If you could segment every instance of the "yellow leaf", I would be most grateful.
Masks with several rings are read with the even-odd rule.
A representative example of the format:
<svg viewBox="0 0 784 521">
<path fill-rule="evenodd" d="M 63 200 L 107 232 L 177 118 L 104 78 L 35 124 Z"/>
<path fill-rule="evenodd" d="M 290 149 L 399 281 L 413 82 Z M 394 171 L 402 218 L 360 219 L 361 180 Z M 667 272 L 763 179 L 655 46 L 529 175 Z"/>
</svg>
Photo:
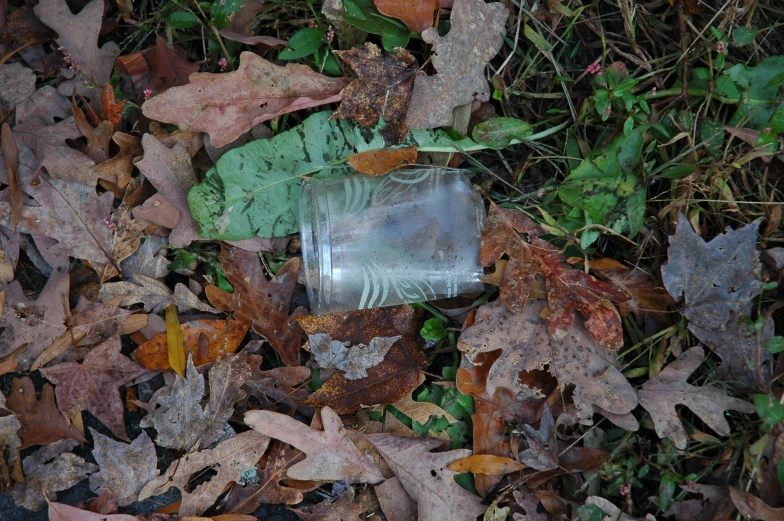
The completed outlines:
<svg viewBox="0 0 784 521">
<path fill-rule="evenodd" d="M 172 368 L 179 375 L 184 378 L 186 364 L 183 340 L 183 334 L 179 319 L 175 305 L 169 305 L 165 311 L 165 317 L 167 333 L 167 339 L 169 363 Z"/>
</svg>

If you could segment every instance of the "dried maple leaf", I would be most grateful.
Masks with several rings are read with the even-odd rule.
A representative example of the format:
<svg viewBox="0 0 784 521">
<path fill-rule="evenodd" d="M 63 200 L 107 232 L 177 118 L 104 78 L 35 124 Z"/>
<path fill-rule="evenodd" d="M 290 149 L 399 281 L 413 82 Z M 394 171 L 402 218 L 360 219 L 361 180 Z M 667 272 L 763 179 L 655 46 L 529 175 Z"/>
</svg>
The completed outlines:
<svg viewBox="0 0 784 521">
<path fill-rule="evenodd" d="M 200 366 L 217 360 L 226 354 L 235 352 L 244 338 L 250 326 L 248 322 L 236 320 L 213 320 L 206 319 L 182 324 L 183 342 L 185 355 L 192 354 L 195 366 Z M 156 335 L 138 348 L 133 355 L 140 364 L 150 370 L 169 370 L 171 367 L 168 356 L 167 333 L 163 332 Z"/>
<path fill-rule="evenodd" d="M 686 217 L 681 215 L 674 235 L 670 237 L 670 244 L 668 252 L 668 262 L 661 267 L 663 282 L 669 293 L 676 299 L 683 297 L 684 306 L 683 313 L 689 321 L 704 329 L 716 329 L 726 326 L 732 312 L 741 315 L 748 315 L 754 300 L 760 292 L 762 284 L 757 276 L 759 272 L 759 254 L 756 248 L 756 238 L 760 220 L 734 230 L 729 230 L 706 243 L 694 230 Z"/>
<path fill-rule="evenodd" d="M 281 480 L 286 480 L 289 468 L 305 459 L 304 453 L 276 440 L 271 443 L 268 453 L 267 461 L 256 482 L 247 483 L 243 486 L 235 485 L 228 496 L 225 509 L 226 513 L 243 514 L 251 514 L 262 504 L 296 504 L 301 502 L 304 498 L 302 490 L 289 486 L 284 485 Z"/>
<path fill-rule="evenodd" d="M 373 434 L 368 437 L 385 459 L 401 482 L 404 488 L 417 504 L 418 516 L 419 521 L 474 521 L 476 517 L 485 511 L 480 498 L 464 489 L 454 481 L 455 473 L 448 469 L 448 465 L 471 454 L 471 450 L 461 449 L 437 453 L 429 452 L 434 448 L 442 446 L 443 441 L 426 438 L 410 438 L 387 434 Z"/>
<path fill-rule="evenodd" d="M 103 162 L 92 167 L 92 170 L 96 176 L 116 183 L 119 188 L 125 188 L 129 183 L 134 166 L 133 161 L 135 158 L 142 155 L 143 148 L 141 144 L 141 139 L 133 135 L 120 132 L 115 132 L 112 136 L 112 140 L 118 145 L 120 149 L 117 155 Z"/>
<path fill-rule="evenodd" d="M 365 506 L 360 503 L 354 502 L 352 492 L 345 492 L 334 501 L 328 499 L 317 504 L 297 509 L 292 509 L 302 521 L 360 521 L 366 518 L 364 516 L 366 510 Z"/>
<path fill-rule="evenodd" d="M 102 284 L 98 296 L 102 302 L 112 301 L 119 296 L 124 297 L 120 303 L 121 306 L 130 306 L 140 303 L 144 305 L 145 312 L 159 313 L 173 303 L 178 306 L 178 311 L 183 312 L 190 309 L 194 309 L 205 312 L 218 313 L 216 309 L 200 301 L 197 296 L 183 284 L 177 282 L 173 294 L 163 282 L 141 275 L 134 275 L 134 282 L 126 281 Z"/>
<path fill-rule="evenodd" d="M 488 221 L 482 233 L 480 259 L 483 266 L 489 266 L 497 262 L 505 251 L 510 258 L 500 284 L 500 299 L 510 311 L 521 312 L 525 307 L 531 285 L 538 273 L 546 279 L 549 309 L 548 330 L 556 340 L 562 339 L 570 328 L 574 319 L 574 310 L 579 311 L 586 319 L 585 326 L 589 333 L 605 347 L 615 350 L 623 346 L 623 330 L 618 312 L 610 302 L 623 302 L 630 298 L 625 292 L 597 279 L 581 270 L 575 269 L 568 265 L 564 254 L 548 242 L 537 237 L 543 230 L 518 211 L 492 206 L 488 215 Z M 527 234 L 528 241 L 521 234 Z"/>
<path fill-rule="evenodd" d="M 551 374 L 558 379 L 561 388 L 570 383 L 576 386 L 573 398 L 579 418 L 590 419 L 596 406 L 612 413 L 622 415 L 628 413 L 637 406 L 637 398 L 632 387 L 613 364 L 613 357 L 590 337 L 580 320 L 575 320 L 560 341 L 554 341 L 548 334 L 544 319 L 540 316 L 546 306 L 541 300 L 531 300 L 522 313 L 511 313 L 500 301 L 481 306 L 477 311 L 475 323 L 461 334 L 458 344 L 459 349 L 473 353 L 503 349 L 502 355 L 492 364 L 487 379 L 487 390 L 492 396 L 498 387 L 505 387 L 517 393 L 527 388 L 518 381 L 519 372 L 538 370 L 548 367 Z"/>
<path fill-rule="evenodd" d="M 233 482 L 242 483 L 251 478 L 245 474 L 252 470 L 269 445 L 270 439 L 254 431 L 248 431 L 223 441 L 213 449 L 204 450 L 186 455 L 171 464 L 165 473 L 149 482 L 140 493 L 139 500 L 144 500 L 153 495 L 162 494 L 173 486 L 181 490 L 182 496 L 179 512 L 179 516 L 199 515 L 213 504 L 229 483 Z M 206 468 L 215 468 L 217 465 L 217 474 L 208 481 L 197 486 L 191 491 L 187 491 L 187 485 L 192 475 Z"/>
<path fill-rule="evenodd" d="M 754 408 L 750 403 L 731 397 L 718 387 L 708 386 L 697 387 L 686 382 L 688 378 L 704 360 L 704 353 L 702 347 L 697 346 L 691 348 L 666 367 L 654 378 L 645 383 L 639 391 L 640 405 L 650 413 L 657 435 L 662 438 L 670 438 L 678 449 L 686 449 L 688 441 L 686 432 L 678 417 L 675 406 L 684 405 L 690 409 L 710 427 L 720 435 L 727 437 L 730 433 L 730 427 L 723 415 L 725 410 L 733 410 L 746 413 L 754 413 Z"/>
<path fill-rule="evenodd" d="M 46 505 L 45 496 L 56 500 L 56 492 L 66 490 L 79 482 L 99 468 L 70 452 L 78 443 L 74 440 L 62 440 L 43 447 L 24 459 L 22 466 L 26 482 L 16 484 L 12 492 L 16 504 L 34 512 L 43 509 Z"/>
<path fill-rule="evenodd" d="M 318 480 L 335 481 L 344 480 L 350 483 L 381 483 L 384 479 L 380 471 L 356 447 L 351 440 L 339 417 L 332 409 L 325 407 L 320 411 L 324 430 L 318 431 L 286 415 L 269 411 L 250 411 L 245 414 L 245 423 L 255 430 L 265 435 L 283 441 L 304 452 L 307 456 L 305 460 L 292 466 L 287 473 L 289 478 L 301 480 Z"/>
<path fill-rule="evenodd" d="M 66 438 L 71 438 L 85 444 L 86 439 L 66 418 L 56 406 L 54 388 L 49 384 L 43 384 L 40 402 L 36 397 L 35 387 L 30 377 L 13 378 L 10 394 L 7 399 L 7 408 L 17 414 L 21 424 L 21 430 L 19 434 L 22 440 L 22 449 L 35 445 L 45 445 Z"/>
<path fill-rule="evenodd" d="M 410 129 L 424 129 L 453 125 L 453 111 L 455 107 L 469 104 L 476 100 L 482 102 L 489 100 L 490 88 L 485 78 L 484 69 L 488 61 L 494 57 L 503 44 L 502 36 L 506 31 L 505 25 L 509 11 L 501 2 L 487 3 L 482 0 L 455 0 L 451 15 L 451 28 L 447 36 L 441 37 L 435 28 L 426 29 L 422 34 L 422 40 L 433 45 L 432 63 L 438 73 L 432 76 L 418 75 L 414 83 L 414 87 L 406 117 L 406 123 Z"/>
<path fill-rule="evenodd" d="M 440 8 L 451 8 L 453 3 L 451 0 L 422 0 L 414 2 L 403 0 L 375 0 L 375 4 L 380 13 L 390 17 L 400 19 L 411 31 L 420 33 L 433 26 L 435 11 Z"/>
<path fill-rule="evenodd" d="M 67 362 L 39 370 L 41 374 L 56 385 L 56 392 L 58 407 L 66 416 L 71 417 L 84 410 L 88 411 L 111 430 L 114 435 L 123 440 L 128 440 L 123 414 L 124 408 L 119 392 L 119 387 L 148 371 L 120 353 L 121 343 L 119 335 L 115 335 L 91 350 L 85 357 L 83 363 Z"/>
<path fill-rule="evenodd" d="M 352 119 L 364 127 L 374 126 L 382 116 L 386 125 L 380 132 L 388 145 L 399 143 L 403 140 L 408 130 L 404 123 L 410 100 L 418 65 L 416 60 L 407 50 L 399 48 L 385 58 L 378 46 L 368 42 L 364 47 L 334 52 L 353 69 L 357 76 L 342 92 L 343 100 L 333 117 Z"/>
<path fill-rule="evenodd" d="M 368 377 L 367 369 L 374 367 L 383 361 L 384 357 L 394 343 L 402 337 L 400 335 L 393 337 L 377 337 L 372 339 L 368 345 L 360 344 L 349 347 L 346 343 L 331 339 L 329 335 L 322 333 L 317 333 L 309 336 L 309 346 L 320 368 L 334 371 L 336 369 L 344 371 L 344 376 L 349 380 L 355 380 Z"/>
<path fill-rule="evenodd" d="M 258 255 L 231 247 L 222 246 L 219 259 L 225 271 L 226 277 L 234 289 L 234 293 L 228 293 L 213 285 L 208 285 L 205 289 L 205 293 L 212 304 L 224 311 L 233 311 L 238 318 L 251 322 L 255 332 L 263 336 L 277 352 L 287 366 L 300 366 L 300 350 L 302 331 L 296 324 L 290 323 L 290 318 L 304 315 L 308 312 L 300 306 L 289 315 L 291 298 L 297 283 L 297 275 L 301 260 L 297 258 L 293 258 L 280 268 L 274 278 L 268 281 L 265 276 Z"/>
<path fill-rule="evenodd" d="M 175 124 L 184 129 L 208 132 L 214 147 L 221 147 L 232 142 L 255 125 L 286 113 L 339 101 L 341 97 L 339 93 L 346 84 L 344 78 L 330 78 L 319 74 L 304 65 L 290 64 L 285 67 L 278 66 L 249 51 L 240 54 L 240 65 L 237 71 L 225 74 L 195 73 L 191 75 L 189 85 L 170 89 L 144 103 L 143 114 L 151 119 Z"/>
<path fill-rule="evenodd" d="M 60 73 L 69 80 L 58 84 L 58 92 L 67 96 L 76 92 L 90 98 L 94 96 L 97 100 L 101 92 L 85 85 L 83 77 L 90 78 L 91 82 L 103 85 L 109 82 L 115 59 L 119 53 L 119 47 L 113 42 L 109 42 L 98 48 L 98 40 L 104 13 L 104 3 L 100 0 L 93 0 L 82 9 L 77 15 L 73 15 L 65 0 L 42 0 L 33 10 L 41 21 L 58 33 L 57 44 L 71 57 L 71 61 L 79 65 L 80 74 L 64 67 Z"/>
<path fill-rule="evenodd" d="M 352 155 L 348 157 L 348 163 L 353 169 L 370 176 L 377 176 L 384 175 L 400 167 L 416 163 L 417 159 L 417 148 L 413 146 L 396 149 L 388 148 L 377 150 L 372 150 Z"/>
<path fill-rule="evenodd" d="M 90 490 L 97 492 L 99 488 L 106 488 L 111 490 L 116 498 L 117 505 L 123 507 L 135 502 L 144 485 L 158 475 L 157 464 L 157 457 L 153 443 L 147 434 L 143 431 L 130 445 L 115 441 L 91 428 L 91 432 L 94 444 L 92 454 L 101 471 L 90 476 L 89 481 Z"/>
<path fill-rule="evenodd" d="M 407 395 L 420 384 L 423 376 L 421 369 L 430 363 L 418 348 L 416 340 L 420 327 L 420 315 L 410 306 L 397 306 L 323 315 L 319 317 L 309 316 L 295 318 L 307 334 L 326 333 L 335 339 L 356 344 L 368 344 L 373 338 L 401 335 L 401 339 L 394 343 L 380 364 L 367 370 L 368 377 L 360 380 L 348 380 L 342 373 L 337 373 L 324 383 L 322 387 L 308 398 L 304 403 L 311 406 L 328 406 L 341 414 L 354 412 L 363 405 L 371 405 L 392 403 Z"/>
</svg>

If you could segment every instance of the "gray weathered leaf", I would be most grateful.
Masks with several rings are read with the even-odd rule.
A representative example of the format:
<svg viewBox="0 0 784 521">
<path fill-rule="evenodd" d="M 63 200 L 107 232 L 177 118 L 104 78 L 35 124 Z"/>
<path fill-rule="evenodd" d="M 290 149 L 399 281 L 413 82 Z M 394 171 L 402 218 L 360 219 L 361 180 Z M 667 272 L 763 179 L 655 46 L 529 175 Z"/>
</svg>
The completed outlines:
<svg viewBox="0 0 784 521">
<path fill-rule="evenodd" d="M 152 236 L 148 236 L 137 250 L 120 264 L 122 272 L 123 278 L 131 278 L 136 275 L 140 275 L 155 279 L 159 279 L 168 275 L 169 271 L 168 267 L 171 261 L 166 258 L 166 246 L 168 241 L 164 238 Z"/>
<path fill-rule="evenodd" d="M 151 439 L 144 431 L 130 444 L 115 441 L 90 428 L 94 443 L 93 456 L 98 464 L 100 471 L 90 476 L 89 481 L 90 490 L 97 492 L 99 488 L 107 488 L 111 490 L 117 499 L 117 504 L 123 507 L 135 502 L 143 486 L 158 475 L 156 451 Z"/>
<path fill-rule="evenodd" d="M 368 345 L 360 344 L 347 348 L 348 343 L 332 340 L 329 335 L 322 333 L 317 333 L 313 335 L 309 335 L 310 347 L 316 361 L 322 369 L 339 369 L 345 372 L 345 377 L 350 380 L 357 380 L 368 376 L 366 369 L 376 366 L 383 361 L 386 354 L 394 343 L 402 337 L 400 335 L 393 337 L 374 337 Z"/>
<path fill-rule="evenodd" d="M 762 288 L 758 275 L 759 269 L 759 254 L 756 248 L 756 238 L 760 220 L 734 230 L 730 229 L 706 243 L 694 230 L 686 217 L 680 215 L 675 235 L 671 236 L 667 262 L 661 268 L 664 285 L 672 297 L 676 299 L 683 297 L 684 307 L 683 313 L 691 322 L 702 328 L 713 329 L 725 327 L 732 311 L 740 315 L 748 315 L 753 301 Z"/>
<path fill-rule="evenodd" d="M 555 434 L 555 426 L 553 416 L 547 403 L 545 402 L 540 428 L 537 430 L 527 424 L 523 425 L 524 433 L 530 447 L 519 454 L 519 461 L 530 467 L 540 471 L 545 471 L 558 468 L 558 446 Z"/>
<path fill-rule="evenodd" d="M 685 449 L 688 441 L 686 432 L 678 417 L 675 406 L 680 404 L 689 408 L 719 435 L 726 436 L 730 434 L 730 427 L 723 415 L 725 410 L 734 410 L 746 413 L 754 413 L 754 408 L 750 403 L 731 397 L 718 387 L 708 386 L 697 387 L 687 383 L 688 378 L 704 360 L 704 353 L 702 347 L 696 346 L 683 353 L 678 359 L 668 365 L 654 378 L 645 383 L 639 393 L 640 405 L 650 413 L 658 436 L 662 438 L 670 438 L 678 449 Z"/>
<path fill-rule="evenodd" d="M 247 397 L 247 393 L 241 389 L 246 380 L 251 379 L 252 371 L 247 355 L 243 352 L 237 354 L 231 353 L 215 362 L 209 372 L 209 390 L 210 394 L 209 405 L 205 411 L 210 413 L 210 419 L 202 426 L 201 445 L 208 446 L 217 441 L 225 434 L 225 428 L 229 419 L 234 411 L 234 404 Z"/>
<path fill-rule="evenodd" d="M 177 283 L 173 294 L 163 282 L 141 275 L 134 276 L 136 282 L 126 281 L 102 284 L 98 296 L 103 303 L 119 296 L 125 296 L 120 305 L 127 306 L 142 303 L 146 312 L 160 313 L 169 305 L 176 304 L 180 312 L 192 309 L 213 313 L 220 313 L 216 309 L 200 301 L 197 296 L 183 284 Z"/>
<path fill-rule="evenodd" d="M 25 101 L 35 90 L 36 75 L 31 69 L 24 67 L 21 63 L 15 62 L 8 64 L 0 65 L 0 110 L 6 111 Z"/>
</svg>

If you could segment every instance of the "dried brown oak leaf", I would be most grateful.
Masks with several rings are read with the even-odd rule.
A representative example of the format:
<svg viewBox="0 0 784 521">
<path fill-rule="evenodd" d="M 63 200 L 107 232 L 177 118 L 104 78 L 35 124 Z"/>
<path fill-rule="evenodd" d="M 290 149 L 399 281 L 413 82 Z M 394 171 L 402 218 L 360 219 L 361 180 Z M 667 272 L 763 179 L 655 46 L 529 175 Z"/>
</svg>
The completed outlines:
<svg viewBox="0 0 784 521">
<path fill-rule="evenodd" d="M 423 376 L 422 369 L 430 363 L 417 346 L 416 338 L 421 327 L 421 315 L 416 312 L 408 305 L 329 314 L 318 317 L 310 316 L 295 318 L 306 334 L 325 333 L 337 340 L 346 341 L 353 345 L 368 344 L 373 338 L 401 335 L 401 339 L 394 343 L 380 364 L 367 370 L 368 377 L 360 380 L 349 380 L 342 373 L 337 373 L 324 383 L 322 387 L 308 398 L 304 403 L 311 406 L 329 406 L 340 414 L 352 413 L 364 405 L 390 404 L 397 401 L 408 394 L 421 383 Z"/>
<path fill-rule="evenodd" d="M 144 485 L 158 476 L 157 463 L 157 457 L 154 445 L 149 437 L 144 431 L 130 444 L 115 441 L 91 428 L 91 432 L 94 444 L 92 454 L 101 471 L 90 476 L 89 481 L 90 489 L 95 493 L 101 488 L 110 489 L 116 498 L 118 506 L 123 507 L 135 502 Z"/>
<path fill-rule="evenodd" d="M 359 451 L 352 441 L 340 418 L 332 409 L 326 407 L 321 410 L 321 414 L 324 430 L 318 431 L 286 415 L 269 411 L 250 411 L 245 414 L 245 423 L 260 433 L 285 442 L 304 452 L 307 456 L 305 460 L 292 466 L 287 473 L 289 478 L 300 480 L 347 481 L 351 483 L 379 483 L 385 480 L 379 469 L 363 454 Z"/>
<path fill-rule="evenodd" d="M 56 492 L 62 491 L 72 487 L 99 468 L 95 465 L 90 463 L 70 452 L 78 443 L 73 440 L 60 440 L 39 449 L 24 459 L 22 466 L 26 482 L 16 484 L 12 492 L 16 504 L 34 512 L 43 509 L 46 505 L 46 497 L 56 500 Z"/>
<path fill-rule="evenodd" d="M 217 314 L 218 310 L 200 301 L 197 296 L 181 283 L 176 283 L 173 294 L 163 282 L 141 275 L 134 275 L 133 281 L 106 283 L 101 286 L 98 296 L 102 302 L 112 301 L 116 298 L 123 296 L 120 306 L 130 306 L 140 303 L 144 305 L 145 312 L 160 313 L 169 305 L 176 304 L 180 313 L 190 309 Z"/>
<path fill-rule="evenodd" d="M 116 183 L 119 188 L 125 188 L 129 183 L 134 166 L 133 162 L 135 158 L 142 155 L 143 149 L 141 143 L 141 139 L 136 136 L 119 132 L 115 132 L 111 138 L 119 148 L 119 152 L 113 157 L 103 162 L 92 167 L 92 170 L 96 176 Z"/>
<path fill-rule="evenodd" d="M 728 323 L 731 312 L 741 315 L 749 315 L 754 298 L 760 293 L 762 283 L 759 278 L 759 254 L 756 248 L 757 230 L 761 221 L 756 221 L 734 230 L 730 229 L 706 243 L 695 231 L 687 218 L 681 215 L 674 235 L 670 237 L 670 245 L 668 251 L 668 262 L 661 267 L 663 282 L 670 295 L 677 300 L 683 297 L 684 315 L 691 322 L 704 329 L 720 329 Z"/>
<path fill-rule="evenodd" d="M 71 417 L 84 410 L 88 411 L 111 430 L 114 435 L 121 439 L 129 441 L 125 428 L 124 415 L 124 405 L 119 392 L 119 387 L 148 371 L 120 353 L 121 343 L 119 335 L 115 335 L 91 350 L 80 364 L 76 362 L 67 362 L 39 370 L 42 375 L 56 385 L 56 392 L 58 407 L 66 416 Z"/>
<path fill-rule="evenodd" d="M 86 97 L 99 99 L 101 91 L 85 85 L 84 77 L 101 86 L 109 82 L 115 59 L 119 54 L 119 47 L 113 42 L 108 42 L 99 48 L 98 42 L 104 11 L 104 2 L 100 0 L 93 0 L 74 16 L 65 0 L 42 0 L 33 10 L 41 21 L 58 33 L 57 44 L 70 54 L 71 60 L 79 65 L 80 74 L 68 68 L 61 69 L 61 74 L 69 80 L 58 84 L 58 92 L 69 97 L 76 92 Z"/>
<path fill-rule="evenodd" d="M 452 0 L 419 0 L 415 1 L 405 0 L 375 0 L 375 4 L 380 13 L 390 17 L 399 19 L 412 31 L 420 33 L 434 25 L 434 14 L 437 9 L 442 8 L 450 8 L 453 4 Z"/>
<path fill-rule="evenodd" d="M 417 504 L 418 516 L 419 521 L 474 521 L 477 516 L 484 513 L 485 508 L 481 503 L 481 498 L 464 489 L 453 480 L 456 473 L 447 468 L 451 463 L 471 455 L 471 451 L 466 449 L 451 450 L 447 452 L 434 453 L 430 450 L 441 446 L 443 442 L 429 438 L 411 438 L 387 434 L 374 434 L 367 436 L 380 452 L 402 484 L 405 489 Z"/>
<path fill-rule="evenodd" d="M 287 479 L 288 468 L 305 459 L 305 454 L 279 441 L 275 440 L 271 443 L 268 453 L 267 461 L 256 482 L 247 483 L 243 486 L 239 485 L 234 485 L 228 497 L 225 509 L 226 513 L 241 514 L 249 514 L 255 511 L 261 504 L 296 504 L 301 502 L 304 498 L 302 490 L 294 487 L 285 485 L 282 481 Z"/>
<path fill-rule="evenodd" d="M 639 391 L 640 405 L 650 413 L 657 435 L 662 438 L 670 438 L 678 449 L 684 450 L 689 440 L 676 411 L 676 405 L 684 405 L 690 409 L 704 422 L 721 436 L 728 436 L 731 428 L 724 417 L 724 410 L 733 410 L 749 414 L 754 412 L 754 408 L 750 403 L 731 397 L 719 387 L 707 386 L 698 387 L 687 383 L 688 378 L 704 360 L 704 353 L 702 347 L 697 346 L 691 348 L 666 367 L 654 378 L 645 383 Z"/>
<path fill-rule="evenodd" d="M 280 268 L 272 280 L 267 280 L 257 254 L 222 245 L 219 259 L 225 271 L 226 277 L 234 289 L 234 293 L 228 293 L 213 285 L 208 285 L 205 289 L 205 293 L 212 304 L 223 311 L 233 311 L 238 318 L 251 322 L 254 331 L 264 337 L 276 351 L 287 366 L 299 366 L 302 329 L 289 319 L 307 314 L 305 308 L 299 307 L 290 315 L 291 298 L 297 283 L 297 275 L 301 260 L 297 258 L 293 258 Z"/>
<path fill-rule="evenodd" d="M 521 313 L 512 313 L 500 302 L 489 303 L 478 308 L 475 322 L 461 334 L 458 344 L 460 350 L 472 354 L 501 349 L 503 354 L 492 364 L 487 379 L 487 391 L 492 396 L 500 386 L 518 393 L 531 390 L 517 379 L 521 371 L 532 371 L 547 368 L 558 381 L 561 387 L 571 384 L 575 385 L 573 399 L 580 419 L 591 419 L 595 407 L 619 415 L 626 415 L 637 406 L 637 398 L 631 385 L 613 364 L 614 356 L 591 338 L 580 319 L 576 318 L 560 340 L 554 341 L 548 333 L 545 321 L 540 316 L 547 306 L 540 300 L 530 300 Z"/>
<path fill-rule="evenodd" d="M 37 398 L 34 385 L 30 377 L 13 378 L 10 395 L 8 396 L 6 404 L 7 408 L 17 414 L 21 424 L 20 436 L 22 440 L 22 449 L 35 445 L 45 445 L 66 438 L 71 438 L 82 443 L 87 442 L 84 437 L 66 418 L 56 406 L 54 388 L 51 384 L 43 384 L 40 402 Z"/>
<path fill-rule="evenodd" d="M 406 118 L 406 125 L 412 129 L 425 129 L 453 125 L 453 112 L 455 107 L 471 104 L 474 100 L 484 102 L 489 100 L 490 90 L 484 71 L 487 62 L 495 56 L 503 43 L 502 37 L 506 31 L 505 24 L 510 11 L 500 2 L 486 3 L 482 0 L 455 0 L 451 14 L 451 27 L 447 36 L 441 37 L 435 28 L 426 29 L 422 34 L 422 40 L 433 45 L 432 63 L 438 73 L 433 76 L 417 75 Z"/>
<path fill-rule="evenodd" d="M 623 334 L 621 321 L 618 312 L 611 302 L 624 302 L 630 298 L 625 292 L 567 264 L 565 255 L 553 245 L 537 236 L 544 230 L 519 211 L 492 206 L 489 212 L 487 223 L 482 233 L 480 259 L 483 266 L 489 266 L 497 262 L 505 252 L 509 255 L 509 261 L 500 284 L 500 299 L 510 311 L 519 312 L 524 311 L 531 285 L 537 274 L 545 277 L 549 310 L 548 331 L 555 340 L 562 340 L 570 329 L 574 318 L 574 311 L 579 311 L 585 318 L 585 329 L 607 349 L 618 350 L 623 344 Z"/>
<path fill-rule="evenodd" d="M 348 491 L 333 501 L 328 499 L 314 505 L 304 507 L 297 509 L 292 509 L 301 521 L 361 521 L 365 519 L 366 508 L 363 504 L 354 502 L 352 492 Z"/>
<path fill-rule="evenodd" d="M 270 438 L 251 430 L 226 439 L 214 448 L 188 454 L 173 462 L 164 474 L 147 483 L 139 495 L 139 500 L 142 501 L 152 496 L 164 493 L 173 486 L 182 492 L 182 500 L 179 510 L 179 516 L 191 516 L 200 515 L 212 505 L 231 482 L 244 483 L 246 479 L 253 479 L 250 473 L 269 445 Z M 217 474 L 207 481 L 188 491 L 187 485 L 192 475 L 208 468 L 217 468 Z"/>
<path fill-rule="evenodd" d="M 36 300 L 28 299 L 18 281 L 14 281 L 5 288 L 5 306 L 0 317 L 0 358 L 13 353 L 17 369 L 26 371 L 43 351 L 67 329 L 65 324 L 69 313 L 69 277 L 68 273 L 55 270 Z"/>
<path fill-rule="evenodd" d="M 374 126 L 382 116 L 387 125 L 380 132 L 388 145 L 400 143 L 404 138 L 408 130 L 404 122 L 410 99 L 418 66 L 416 59 L 406 49 L 398 48 L 385 58 L 377 45 L 367 42 L 363 48 L 356 48 L 344 51 L 335 51 L 335 54 L 350 66 L 358 76 L 342 92 L 343 100 L 333 117 L 352 119 L 364 127 Z"/>
<path fill-rule="evenodd" d="M 397 477 L 393 477 L 374 487 L 374 491 L 378 499 L 381 508 L 387 521 L 410 521 L 418 518 L 416 504 Z"/>
<path fill-rule="evenodd" d="M 217 148 L 231 143 L 257 124 L 289 112 L 310 108 L 341 100 L 340 92 L 348 81 L 342 78 L 330 78 L 317 73 L 308 67 L 300 64 L 289 64 L 285 67 L 278 66 L 251 52 L 243 52 L 240 56 L 240 65 L 237 71 L 223 74 L 201 73 L 192 74 L 188 85 L 170 89 L 144 103 L 142 112 L 150 119 L 175 124 L 184 129 L 207 132 L 210 136 L 212 145 Z"/>
</svg>

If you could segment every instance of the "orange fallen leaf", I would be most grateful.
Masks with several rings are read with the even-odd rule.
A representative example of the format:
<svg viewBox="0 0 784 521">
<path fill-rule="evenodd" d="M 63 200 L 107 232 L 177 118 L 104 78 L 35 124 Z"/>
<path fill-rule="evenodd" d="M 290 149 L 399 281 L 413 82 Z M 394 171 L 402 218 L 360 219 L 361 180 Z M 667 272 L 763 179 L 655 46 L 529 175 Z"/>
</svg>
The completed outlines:
<svg viewBox="0 0 784 521">
<path fill-rule="evenodd" d="M 184 348 L 184 336 L 175 305 L 169 305 L 165 311 L 168 359 L 169 365 L 181 378 L 185 378 L 185 372 L 186 360 Z"/>
<path fill-rule="evenodd" d="M 383 175 L 402 166 L 414 164 L 417 158 L 417 148 L 413 146 L 394 149 L 389 149 L 371 150 L 349 156 L 348 163 L 351 167 L 360 172 L 372 177 Z"/>
<path fill-rule="evenodd" d="M 227 353 L 232 353 L 236 351 L 250 326 L 248 322 L 236 320 L 216 320 L 206 319 L 182 324 L 183 344 L 186 358 L 189 353 L 193 354 L 195 366 L 199 366 L 216 360 Z M 141 365 L 150 370 L 166 370 L 171 369 L 166 332 L 162 332 L 143 344 L 134 352 L 134 356 Z"/>
<path fill-rule="evenodd" d="M 102 93 L 101 100 L 102 113 L 104 119 L 110 121 L 115 128 L 119 125 L 122 115 L 123 107 L 125 103 L 125 99 L 118 102 L 115 101 L 114 90 L 110 83 L 104 85 Z"/>
<path fill-rule="evenodd" d="M 474 474 L 493 475 L 504 475 L 509 473 L 526 469 L 526 465 L 510 458 L 485 454 L 477 454 L 455 461 L 448 466 L 449 470 L 460 473 L 470 472 Z"/>
</svg>

